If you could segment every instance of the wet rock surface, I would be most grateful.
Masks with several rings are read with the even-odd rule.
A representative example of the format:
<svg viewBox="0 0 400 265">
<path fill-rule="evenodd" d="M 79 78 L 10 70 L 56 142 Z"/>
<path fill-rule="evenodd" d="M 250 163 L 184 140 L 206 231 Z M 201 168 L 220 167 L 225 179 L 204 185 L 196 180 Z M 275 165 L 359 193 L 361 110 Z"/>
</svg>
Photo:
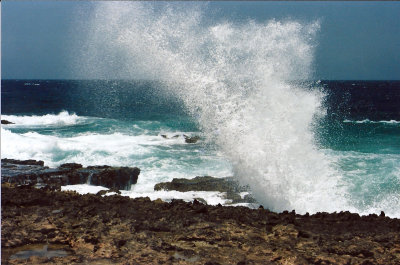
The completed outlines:
<svg viewBox="0 0 400 265">
<path fill-rule="evenodd" d="M 183 135 L 185 139 L 185 143 L 198 143 L 196 142 L 200 140 L 200 137 L 198 136 L 191 136 Z"/>
<path fill-rule="evenodd" d="M 255 203 L 256 201 L 248 194 L 241 196 L 240 193 L 249 191 L 249 187 L 245 186 L 241 186 L 233 177 L 217 178 L 209 176 L 198 176 L 192 179 L 175 178 L 170 182 L 159 183 L 154 186 L 154 190 L 174 190 L 182 192 L 193 191 L 215 191 L 227 193 L 224 196 L 233 203 Z"/>
<path fill-rule="evenodd" d="M 172 136 L 172 137 L 167 136 L 166 134 L 163 134 L 159 136 L 163 137 L 161 138 L 168 139 L 172 139 L 182 137 L 185 139 L 185 143 L 190 143 L 188 144 L 197 143 L 200 139 L 200 137 L 195 135 L 196 136 L 189 136 L 184 134 L 182 135 L 177 134 Z"/>
<path fill-rule="evenodd" d="M 103 186 L 112 189 L 129 190 L 132 184 L 136 184 L 140 172 L 140 168 L 100 166 L 91 166 L 84 168 L 81 164 L 73 163 L 62 164 L 57 168 L 50 168 L 44 165 L 44 161 L 28 160 L 1 159 L 1 179 L 2 183 L 13 183 L 21 185 L 31 185 L 40 188 L 44 188 L 52 190 L 60 190 L 62 186 L 66 185 L 83 184 L 87 183 L 89 184 Z"/>
<path fill-rule="evenodd" d="M 1 124 L 7 124 L 5 125 L 10 124 L 16 124 L 7 120 L 1 120 Z"/>
<path fill-rule="evenodd" d="M 197 201 L 189 202 L 174 200 L 169 203 L 142 198 L 132 199 L 116 195 L 105 197 L 91 194 L 82 195 L 72 192 L 64 192 L 36 189 L 30 186 L 18 186 L 6 183 L 2 185 L 2 229 L 1 233 L 2 253 L 2 264 L 196 264 L 400 264 L 400 220 L 378 215 L 361 216 L 347 212 L 335 213 L 319 213 L 312 215 L 300 215 L 293 212 L 274 213 L 264 209 L 251 209 L 243 207 L 206 206 Z M 32 244 L 62 245 L 68 247 L 68 256 L 32 256 L 26 259 L 13 258 L 21 248 Z"/>
</svg>

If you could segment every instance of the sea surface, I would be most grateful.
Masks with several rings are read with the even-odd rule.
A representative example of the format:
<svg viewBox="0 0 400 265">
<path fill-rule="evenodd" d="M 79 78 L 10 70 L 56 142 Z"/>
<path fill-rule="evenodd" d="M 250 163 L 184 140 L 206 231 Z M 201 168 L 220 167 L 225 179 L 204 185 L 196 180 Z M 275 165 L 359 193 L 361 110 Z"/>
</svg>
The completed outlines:
<svg viewBox="0 0 400 265">
<path fill-rule="evenodd" d="M 225 117 L 223 127 L 212 130 L 203 124 L 204 114 L 189 108 L 178 92 L 172 93 L 171 86 L 159 81 L 138 80 L 134 81 L 108 80 L 1 80 L 1 118 L 16 124 L 1 125 L 1 158 L 44 160 L 46 166 L 54 167 L 67 162 L 79 163 L 85 165 L 137 166 L 142 170 L 137 184 L 123 194 L 131 197 L 146 196 L 168 200 L 175 198 L 189 200 L 202 196 L 209 204 L 228 203 L 219 192 L 189 192 L 185 193 L 161 191 L 156 192 L 152 189 L 156 183 L 170 181 L 174 178 L 191 178 L 208 175 L 217 177 L 236 176 L 239 181 L 252 187 L 255 197 L 270 209 L 304 212 L 350 210 L 364 214 L 385 212 L 389 216 L 400 217 L 400 81 L 315 81 L 295 85 L 296 89 L 318 94 L 321 104 L 312 121 L 288 118 L 279 112 L 267 111 L 261 113 L 257 128 L 244 129 L 234 114 Z M 318 153 L 321 161 L 310 165 L 307 155 L 290 144 L 296 141 L 296 128 L 308 128 L 312 139 L 312 147 L 305 143 L 303 151 Z M 222 145 L 231 141 L 221 141 L 220 134 L 229 138 L 230 132 L 237 145 L 251 147 L 237 157 Z M 79 185 L 75 187 L 64 187 L 86 192 L 96 192 L 99 188 L 86 185 Z M 319 173 L 312 177 L 303 172 L 315 172 L 329 172 L 322 181 L 318 181 Z M 193 144 L 185 143 L 185 136 L 200 136 L 200 140 Z M 241 117 L 253 113 L 245 112 L 237 116 L 248 122 L 251 117 Z M 294 133 L 287 133 L 289 126 L 294 126 Z M 259 134 L 253 134 L 250 130 L 262 129 Z M 264 102 L 265 106 L 277 102 Z M 263 192 L 256 190 L 262 185 Z M 299 155 L 287 156 L 291 152 Z M 264 108 L 256 108 L 259 113 Z M 308 122 L 308 126 L 298 124 Z M 304 111 L 300 107 L 296 112 Z"/>
</svg>

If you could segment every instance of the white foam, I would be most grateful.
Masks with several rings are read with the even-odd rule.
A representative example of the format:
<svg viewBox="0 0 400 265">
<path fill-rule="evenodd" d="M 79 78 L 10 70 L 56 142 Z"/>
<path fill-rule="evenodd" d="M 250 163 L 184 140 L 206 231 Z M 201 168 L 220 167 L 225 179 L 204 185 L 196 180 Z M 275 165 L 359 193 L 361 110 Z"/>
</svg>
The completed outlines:
<svg viewBox="0 0 400 265">
<path fill-rule="evenodd" d="M 96 186 L 85 184 L 80 184 L 76 185 L 70 185 L 62 186 L 61 189 L 63 191 L 75 191 L 80 194 L 95 194 L 102 190 L 108 190 L 108 188 L 101 186 Z M 111 193 L 107 193 L 106 195 L 112 195 Z"/>
<path fill-rule="evenodd" d="M 378 214 L 383 210 L 389 217 L 399 217 L 400 209 L 398 206 L 399 196 L 396 192 L 400 178 L 400 155 L 391 153 L 367 153 L 352 151 L 344 151 L 324 150 L 330 157 L 334 159 L 336 166 L 343 172 L 345 185 L 353 190 L 345 196 L 352 202 L 354 206 L 352 211 L 365 215 L 373 213 Z"/>
<path fill-rule="evenodd" d="M 400 194 L 388 194 L 390 195 L 385 195 L 381 200 L 377 200 L 372 206 L 368 207 L 368 209 L 362 211 L 361 214 L 365 215 L 372 214 L 377 214 L 379 215 L 381 211 L 384 211 L 386 216 L 388 216 L 392 218 L 400 218 Z"/>
<path fill-rule="evenodd" d="M 174 178 L 191 178 L 198 176 L 211 175 L 217 177 L 232 176 L 231 166 L 225 159 L 210 151 L 203 151 L 202 145 L 192 145 L 186 144 L 183 137 L 165 139 L 158 135 L 128 135 L 120 133 L 105 134 L 87 133 L 71 137 L 64 137 L 40 134 L 36 132 L 16 133 L 8 129 L 1 128 L 1 154 L 3 158 L 44 160 L 46 166 L 56 167 L 63 163 L 76 162 L 85 166 L 102 165 L 139 167 L 141 171 L 137 184 L 132 187 L 134 192 L 149 193 L 153 192 L 155 183 L 170 181 Z M 180 134 L 191 135 L 187 131 Z M 171 133 L 172 137 L 177 133 Z"/>
<path fill-rule="evenodd" d="M 129 191 L 122 191 L 121 195 L 125 196 L 129 196 L 131 198 L 144 197 L 148 197 L 152 200 L 155 200 L 159 198 L 167 202 L 173 199 L 181 199 L 187 201 L 192 201 L 197 198 L 201 198 L 205 200 L 209 205 L 216 205 L 220 203 L 222 205 L 228 202 L 227 200 L 223 198 L 225 194 L 224 193 L 208 191 L 192 191 L 186 192 L 170 191 L 166 191 L 163 190 L 159 191 L 155 191 L 146 193 L 141 191 L 140 193 Z"/>
<path fill-rule="evenodd" d="M 73 113 L 71 114 L 67 111 L 63 111 L 58 114 L 48 114 L 40 116 L 34 115 L 29 116 L 9 115 L 1 115 L 2 118 L 16 124 L 10 124 L 6 127 L 34 127 L 47 126 L 45 127 L 52 126 L 68 126 L 76 124 L 84 121 L 87 117 L 81 117 Z"/>
<path fill-rule="evenodd" d="M 60 164 L 68 162 L 75 162 L 83 164 L 84 166 L 91 165 L 105 164 L 115 166 L 131 166 L 132 159 L 128 157 L 137 157 L 142 159 L 142 157 L 153 152 L 154 147 L 181 144 L 185 144 L 183 139 L 165 140 L 161 136 L 145 135 L 133 136 L 120 133 L 104 134 L 88 133 L 72 137 L 62 137 L 51 135 L 45 135 L 34 132 L 23 133 L 21 134 L 12 132 L 8 129 L 1 128 L 1 151 L 2 157 L 21 159 L 33 159 L 45 161 L 47 166 L 57 166 Z"/>
<path fill-rule="evenodd" d="M 245 196 L 251 194 L 248 192 L 242 192 L 238 194 L 240 195 L 243 200 Z"/>
<path fill-rule="evenodd" d="M 376 121 L 372 121 L 368 119 L 360 120 L 349 120 L 347 119 L 342 122 L 346 123 L 350 123 L 365 124 L 380 124 L 378 123 L 387 124 L 400 124 L 400 121 L 392 120 L 386 120 Z"/>
<path fill-rule="evenodd" d="M 230 201 L 224 199 L 225 193 L 215 192 L 195 192 L 197 191 L 189 192 L 167 191 L 141 192 L 135 192 L 131 191 L 121 190 L 121 196 L 127 196 L 131 198 L 148 197 L 152 200 L 161 199 L 168 202 L 174 199 L 181 199 L 187 201 L 192 201 L 197 198 L 201 198 L 205 200 L 209 205 L 216 205 L 220 203 L 222 205 Z M 100 186 L 94 186 L 86 184 L 80 184 L 76 185 L 70 185 L 62 186 L 61 189 L 63 191 L 75 191 L 80 194 L 95 194 L 102 190 L 108 190 L 108 188 Z M 105 196 L 108 196 L 116 194 L 115 192 L 105 194 Z"/>
</svg>

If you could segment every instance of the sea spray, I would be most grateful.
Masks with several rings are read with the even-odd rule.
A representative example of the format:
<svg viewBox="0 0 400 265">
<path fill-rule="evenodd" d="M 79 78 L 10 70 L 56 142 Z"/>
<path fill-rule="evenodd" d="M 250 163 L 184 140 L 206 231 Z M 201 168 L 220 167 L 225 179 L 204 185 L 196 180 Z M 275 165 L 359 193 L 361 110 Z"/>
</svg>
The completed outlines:
<svg viewBox="0 0 400 265">
<path fill-rule="evenodd" d="M 164 80 L 165 89 L 183 100 L 188 112 L 196 118 L 208 141 L 213 142 L 232 163 L 235 175 L 242 183 L 249 184 L 259 202 L 273 210 L 295 209 L 299 212 L 323 210 L 328 211 L 348 209 L 344 196 L 345 192 L 340 187 L 340 177 L 330 166 L 331 161 L 317 149 L 311 124 L 323 113 L 320 94 L 306 89 L 293 81 L 311 78 L 315 35 L 319 28 L 319 22 L 305 23 L 290 20 L 259 22 L 250 20 L 238 24 L 225 21 L 211 24 L 204 19 L 204 4 L 193 5 L 189 8 L 165 5 L 162 11 L 153 9 L 152 3 L 112 2 L 98 2 L 93 13 L 84 53 L 80 56 L 79 69 L 91 76 L 97 75 L 116 78 L 144 78 Z"/>
</svg>

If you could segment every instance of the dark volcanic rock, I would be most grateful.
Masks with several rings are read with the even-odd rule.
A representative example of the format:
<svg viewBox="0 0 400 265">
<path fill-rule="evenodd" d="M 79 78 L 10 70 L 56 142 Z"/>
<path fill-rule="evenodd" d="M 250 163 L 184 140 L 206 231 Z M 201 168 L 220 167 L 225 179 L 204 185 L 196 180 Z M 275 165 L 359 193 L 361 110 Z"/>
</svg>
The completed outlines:
<svg viewBox="0 0 400 265">
<path fill-rule="evenodd" d="M 186 135 L 183 135 L 185 139 L 185 142 L 188 143 L 196 143 L 199 139 L 200 141 L 200 137 L 198 136 L 196 136 L 190 137 Z"/>
<path fill-rule="evenodd" d="M 1 120 L 1 124 L 16 124 L 7 120 Z"/>
<path fill-rule="evenodd" d="M 171 182 L 167 182 L 161 183 L 155 185 L 154 190 L 174 190 L 182 192 L 193 191 L 213 191 L 226 192 L 226 198 L 233 201 L 232 203 L 246 202 L 247 203 L 253 203 L 256 201 L 254 199 L 248 196 L 242 199 L 239 193 L 249 191 L 249 187 L 240 186 L 236 180 L 232 177 L 221 178 L 217 178 L 209 176 L 199 176 L 192 179 L 174 178 Z"/>
<path fill-rule="evenodd" d="M 110 188 L 125 189 L 129 189 L 132 184 L 136 184 L 138 177 L 140 173 L 140 169 L 135 167 L 135 168 L 122 167 L 120 168 L 107 168 L 98 173 L 92 175 L 91 184 L 96 185 L 104 186 Z"/>
<path fill-rule="evenodd" d="M 217 178 L 209 176 L 198 176 L 192 179 L 175 178 L 170 182 L 159 183 L 155 185 L 154 190 L 174 190 L 183 192 L 190 191 L 217 191 L 222 192 L 233 191 L 240 192 L 249 190 L 244 187 L 240 187 L 236 181 L 231 177 L 221 178 Z"/>
<path fill-rule="evenodd" d="M 115 188 L 112 188 L 108 190 L 101 190 L 95 194 L 99 196 L 105 195 L 109 193 L 115 193 L 119 195 L 121 194 L 120 190 L 119 190 Z"/>
<path fill-rule="evenodd" d="M 44 162 L 43 161 L 31 160 L 24 160 L 6 159 L 1 159 L 2 164 L 3 166 L 3 163 L 13 164 L 20 165 L 29 165 L 44 166 Z"/>
<path fill-rule="evenodd" d="M 3 183 L 13 183 L 21 185 L 35 185 L 36 187 L 43 188 L 45 187 L 52 190 L 59 190 L 64 185 L 84 184 L 90 182 L 90 184 L 104 186 L 109 188 L 124 189 L 130 189 L 130 186 L 137 183 L 138 176 L 140 173 L 140 169 L 127 167 L 121 168 L 106 166 L 95 166 L 83 168 L 81 164 L 71 163 L 62 164 L 59 168 L 51 168 L 45 167 L 43 161 L 27 160 L 23 161 L 11 159 L 1 159 L 2 174 L 1 178 Z"/>
<path fill-rule="evenodd" d="M 98 166 L 88 166 L 87 169 L 95 170 L 99 170 L 104 169 L 111 168 L 111 166 L 105 165 L 101 165 L 103 166 L 96 165 Z"/>
<path fill-rule="evenodd" d="M 81 164 L 73 163 L 64 163 L 66 164 L 62 164 L 58 167 L 60 168 L 75 169 L 83 168 L 82 167 L 82 165 Z"/>
<path fill-rule="evenodd" d="M 35 185 L 38 187 L 44 187 L 46 186 L 51 189 L 60 189 L 61 185 L 65 185 L 69 182 L 65 175 L 66 171 L 57 169 L 50 169 L 47 167 L 45 167 L 43 161 L 29 160 L 23 160 L 25 161 L 10 159 L 1 159 L 1 179 L 2 183 L 14 183 L 22 185 Z"/>
<path fill-rule="evenodd" d="M 26 186 L 16 187 L 5 183 L 1 188 L 2 196 L 1 204 L 2 226 L 1 233 L 2 264 L 196 264 L 396 264 L 400 264 L 400 220 L 376 215 L 362 216 L 346 212 L 328 214 L 300 215 L 293 212 L 274 213 L 263 209 L 251 209 L 244 207 L 225 207 L 204 205 L 196 201 L 188 203 L 178 199 L 168 203 L 142 198 L 131 199 L 115 195 L 104 197 L 93 195 L 80 195 L 73 192 L 57 192 L 41 190 Z M 70 251 L 67 256 L 50 258 L 32 257 L 25 259 L 9 259 L 21 248 L 33 244 L 43 244 L 68 246 Z"/>
<path fill-rule="evenodd" d="M 198 136 L 191 136 L 193 137 L 189 136 L 185 135 L 186 134 L 180 135 L 178 134 L 171 137 L 166 136 L 168 135 L 162 134 L 160 136 L 165 139 L 169 139 L 178 138 L 182 136 L 183 136 L 184 140 L 185 138 L 185 143 L 196 143 L 199 139 L 200 141 L 200 137 Z"/>
</svg>

